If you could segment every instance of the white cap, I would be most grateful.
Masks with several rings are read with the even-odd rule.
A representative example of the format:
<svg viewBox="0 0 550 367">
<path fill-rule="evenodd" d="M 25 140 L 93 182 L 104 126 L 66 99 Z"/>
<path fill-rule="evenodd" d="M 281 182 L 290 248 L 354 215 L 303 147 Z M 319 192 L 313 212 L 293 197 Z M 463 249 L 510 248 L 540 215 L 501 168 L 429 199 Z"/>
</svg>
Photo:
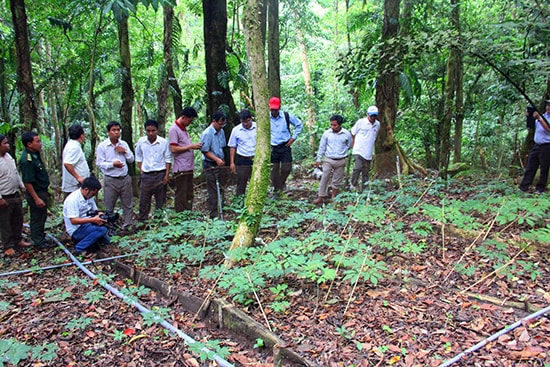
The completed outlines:
<svg viewBox="0 0 550 367">
<path fill-rule="evenodd" d="M 378 115 L 378 108 L 375 106 L 370 106 L 367 111 L 367 113 L 369 116 L 374 115 Z"/>
</svg>

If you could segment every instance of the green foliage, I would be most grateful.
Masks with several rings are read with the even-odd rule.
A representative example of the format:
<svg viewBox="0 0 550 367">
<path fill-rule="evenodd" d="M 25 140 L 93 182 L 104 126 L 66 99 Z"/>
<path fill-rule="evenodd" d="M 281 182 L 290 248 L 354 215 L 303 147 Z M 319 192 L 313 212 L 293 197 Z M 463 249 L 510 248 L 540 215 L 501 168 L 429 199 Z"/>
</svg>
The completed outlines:
<svg viewBox="0 0 550 367">
<path fill-rule="evenodd" d="M 99 290 L 92 290 L 84 295 L 83 297 L 90 303 L 96 303 L 103 299 L 105 295 L 104 292 L 103 292 Z"/>
<path fill-rule="evenodd" d="M 219 357 L 224 358 L 229 355 L 229 351 L 227 347 L 221 347 L 219 341 L 215 340 L 211 340 L 206 343 L 199 342 L 195 342 L 189 345 L 189 350 L 198 355 L 202 362 L 203 361 L 210 360 L 214 360 L 214 355 L 218 355 Z"/>
<path fill-rule="evenodd" d="M 142 314 L 144 325 L 149 326 L 160 323 L 167 319 L 169 319 L 171 310 L 168 308 L 166 308 L 154 306 L 149 312 Z"/>
<path fill-rule="evenodd" d="M 12 305 L 8 302 L 4 301 L 0 301 L 0 311 L 7 311 L 11 306 Z"/>
<path fill-rule="evenodd" d="M 72 331 L 78 330 L 82 330 L 92 323 L 93 319 L 89 317 L 81 317 L 70 320 L 66 323 L 65 328 Z"/>
<path fill-rule="evenodd" d="M 16 366 L 19 362 L 28 358 L 28 354 L 32 349 L 31 347 L 19 342 L 14 338 L 8 339 L 0 339 L 0 366 L 4 366 L 5 363 L 9 363 Z"/>
</svg>

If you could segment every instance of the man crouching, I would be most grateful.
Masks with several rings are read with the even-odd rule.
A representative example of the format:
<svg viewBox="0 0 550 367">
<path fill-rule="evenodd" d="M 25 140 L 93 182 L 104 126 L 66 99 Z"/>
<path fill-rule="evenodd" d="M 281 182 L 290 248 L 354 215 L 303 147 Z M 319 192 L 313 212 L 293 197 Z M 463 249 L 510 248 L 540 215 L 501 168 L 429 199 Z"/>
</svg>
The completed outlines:
<svg viewBox="0 0 550 367">
<path fill-rule="evenodd" d="M 102 187 L 98 179 L 94 176 L 90 176 L 83 181 L 80 189 L 73 192 L 65 199 L 63 206 L 63 213 L 66 230 L 75 245 L 75 254 L 86 254 L 99 250 L 99 244 L 110 244 L 110 239 L 108 233 L 108 229 L 105 225 L 107 221 L 101 218 L 97 211 L 97 207 L 94 198 Z M 88 216 L 88 212 L 95 212 L 97 213 L 95 216 Z"/>
</svg>

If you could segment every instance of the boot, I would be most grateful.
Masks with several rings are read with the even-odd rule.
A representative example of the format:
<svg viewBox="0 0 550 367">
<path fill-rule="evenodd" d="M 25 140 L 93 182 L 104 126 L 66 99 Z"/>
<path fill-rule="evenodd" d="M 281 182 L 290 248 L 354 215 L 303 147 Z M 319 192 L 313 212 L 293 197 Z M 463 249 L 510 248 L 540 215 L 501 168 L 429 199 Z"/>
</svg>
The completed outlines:
<svg viewBox="0 0 550 367">
<path fill-rule="evenodd" d="M 339 191 L 339 189 L 335 188 L 333 188 L 331 194 L 331 198 L 333 199 L 338 195 Z"/>
<path fill-rule="evenodd" d="M 313 202 L 315 205 L 319 205 L 324 203 L 326 198 L 320 196 L 316 198 Z"/>
</svg>

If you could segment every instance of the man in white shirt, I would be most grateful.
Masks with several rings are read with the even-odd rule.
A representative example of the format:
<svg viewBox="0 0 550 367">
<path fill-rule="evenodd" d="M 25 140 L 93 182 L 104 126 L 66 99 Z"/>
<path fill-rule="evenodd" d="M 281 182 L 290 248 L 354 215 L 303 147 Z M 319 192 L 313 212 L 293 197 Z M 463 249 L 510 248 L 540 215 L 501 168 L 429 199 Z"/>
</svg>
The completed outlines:
<svg viewBox="0 0 550 367">
<path fill-rule="evenodd" d="M 241 123 L 233 128 L 229 140 L 228 145 L 230 148 L 230 169 L 232 173 L 236 173 L 237 184 L 236 195 L 241 196 L 245 194 L 247 185 L 252 173 L 252 167 L 256 149 L 256 140 L 257 132 L 256 125 L 249 110 L 243 109 L 239 115 Z"/>
<path fill-rule="evenodd" d="M 351 130 L 354 162 L 354 166 L 351 179 L 351 183 L 352 187 L 360 190 L 360 191 L 364 190 L 366 183 L 369 179 L 369 175 L 376 137 L 380 129 L 380 123 L 377 119 L 378 113 L 378 108 L 375 106 L 370 106 L 367 111 L 367 117 L 358 120 Z M 361 176 L 361 186 L 359 186 L 359 176 Z"/>
<path fill-rule="evenodd" d="M 99 244 L 109 244 L 108 228 L 105 226 L 106 220 L 100 218 L 100 213 L 97 213 L 97 207 L 94 198 L 101 188 L 101 184 L 95 176 L 91 176 L 82 181 L 81 188 L 68 195 L 63 204 L 63 214 L 66 231 L 70 236 L 75 245 L 75 252 L 78 254 L 86 254 L 99 249 Z M 90 216 L 91 212 L 96 212 L 94 216 Z"/>
<path fill-rule="evenodd" d="M 22 195 L 24 192 L 24 185 L 17 170 L 15 162 L 9 153 L 10 145 L 6 136 L 0 133 L 0 230 L 1 242 L 6 256 L 12 256 L 15 254 L 14 247 L 31 247 L 31 243 L 24 241 L 22 234 L 23 229 L 24 213 L 22 205 Z"/>
<path fill-rule="evenodd" d="M 129 174 L 127 164 L 134 163 L 134 156 L 127 143 L 120 139 L 121 133 L 121 125 L 116 121 L 111 121 L 107 125 L 108 138 L 98 145 L 96 153 L 96 164 L 102 172 L 104 176 L 104 201 L 106 210 L 113 211 L 117 199 L 120 198 L 123 211 L 123 219 L 122 230 L 128 229 L 132 225 L 133 215 L 133 198 L 132 179 Z"/>
<path fill-rule="evenodd" d="M 164 206 L 166 201 L 167 187 L 172 158 L 168 142 L 167 140 L 157 135 L 158 131 L 158 122 L 154 120 L 147 120 L 144 124 L 146 135 L 138 140 L 135 151 L 136 155 L 136 161 L 140 170 L 140 193 L 138 221 L 147 221 L 150 210 L 152 196 L 155 195 L 155 209 L 160 209 Z"/>
<path fill-rule="evenodd" d="M 70 139 L 65 146 L 63 151 L 62 158 L 63 165 L 62 172 L 62 190 L 66 198 L 71 193 L 78 189 L 83 180 L 90 175 L 90 170 L 82 149 L 82 145 L 85 139 L 85 135 L 84 130 L 81 125 L 76 124 L 69 127 L 68 131 Z"/>
</svg>

